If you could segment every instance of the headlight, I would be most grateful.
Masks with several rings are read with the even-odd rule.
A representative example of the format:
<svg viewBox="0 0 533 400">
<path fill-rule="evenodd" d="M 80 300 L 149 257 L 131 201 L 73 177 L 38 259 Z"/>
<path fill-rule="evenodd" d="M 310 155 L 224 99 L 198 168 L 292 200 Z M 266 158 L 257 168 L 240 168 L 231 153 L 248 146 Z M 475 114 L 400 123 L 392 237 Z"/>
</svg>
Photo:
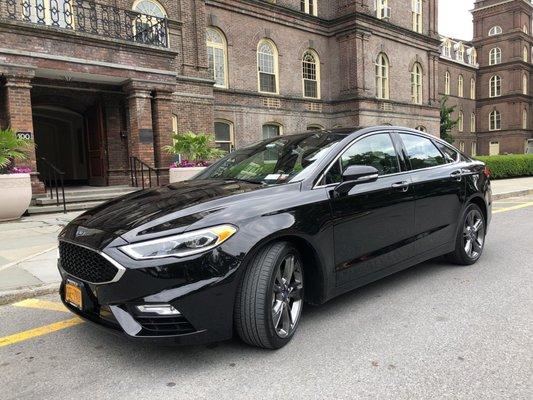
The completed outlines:
<svg viewBox="0 0 533 400">
<path fill-rule="evenodd" d="M 214 248 L 230 238 L 237 230 L 233 225 L 221 225 L 218 226 L 168 237 L 157 239 L 120 247 L 119 249 L 134 259 L 153 259 L 169 257 L 184 257 L 200 253 Z"/>
</svg>

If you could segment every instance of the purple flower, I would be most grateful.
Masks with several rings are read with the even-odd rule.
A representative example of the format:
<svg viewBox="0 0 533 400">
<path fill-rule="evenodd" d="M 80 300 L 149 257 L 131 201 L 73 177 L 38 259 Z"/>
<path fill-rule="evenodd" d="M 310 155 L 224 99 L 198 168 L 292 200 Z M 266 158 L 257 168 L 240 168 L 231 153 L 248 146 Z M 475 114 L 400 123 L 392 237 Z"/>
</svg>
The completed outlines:
<svg viewBox="0 0 533 400">
<path fill-rule="evenodd" d="M 169 168 L 185 168 L 202 167 L 206 167 L 210 165 L 210 163 L 203 161 L 195 162 L 187 160 L 183 160 L 179 163 L 172 163 Z"/>
<path fill-rule="evenodd" d="M 16 174 L 31 173 L 32 171 L 30 167 L 14 167 L 9 170 L 10 175 L 11 174 Z"/>
</svg>

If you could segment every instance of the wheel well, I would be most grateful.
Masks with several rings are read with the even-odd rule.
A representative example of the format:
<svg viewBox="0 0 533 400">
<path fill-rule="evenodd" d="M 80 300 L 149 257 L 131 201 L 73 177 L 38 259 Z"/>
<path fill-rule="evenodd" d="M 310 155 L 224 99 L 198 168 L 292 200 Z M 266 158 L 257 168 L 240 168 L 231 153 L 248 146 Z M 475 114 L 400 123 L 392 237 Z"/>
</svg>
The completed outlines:
<svg viewBox="0 0 533 400">
<path fill-rule="evenodd" d="M 488 218 L 487 211 L 487 207 L 484 200 L 480 197 L 476 197 L 478 196 L 474 197 L 470 200 L 470 203 L 476 204 L 481 210 L 483 214 L 485 221 L 487 221 L 487 216 Z"/>
</svg>

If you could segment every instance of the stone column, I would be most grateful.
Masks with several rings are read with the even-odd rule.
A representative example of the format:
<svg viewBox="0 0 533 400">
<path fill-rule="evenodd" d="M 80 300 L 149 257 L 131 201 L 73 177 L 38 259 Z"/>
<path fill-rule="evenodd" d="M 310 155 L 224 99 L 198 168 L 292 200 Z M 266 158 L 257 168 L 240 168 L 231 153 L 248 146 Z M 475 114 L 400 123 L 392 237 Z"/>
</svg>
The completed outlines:
<svg viewBox="0 0 533 400">
<path fill-rule="evenodd" d="M 173 157 L 172 155 L 163 150 L 164 146 L 171 145 L 172 141 L 171 137 L 172 131 L 172 89 L 156 89 L 153 102 L 153 118 L 154 140 L 154 153 L 155 165 L 160 172 L 160 183 L 164 184 L 168 183 L 169 177 L 169 166 Z"/>
<path fill-rule="evenodd" d="M 108 179 L 109 185 L 122 185 L 130 183 L 127 137 L 122 135 L 126 130 L 126 126 L 123 126 L 122 113 L 124 110 L 120 103 L 122 99 L 115 95 L 108 94 L 102 96 L 106 130 L 107 144 L 108 174 Z"/>
<path fill-rule="evenodd" d="M 151 166 L 154 166 L 154 143 L 152 119 L 152 108 L 151 104 L 152 100 L 151 89 L 134 82 L 130 82 L 125 87 L 128 97 L 128 141 L 129 155 L 137 157 L 144 162 Z"/>
<path fill-rule="evenodd" d="M 31 137 L 33 143 L 34 137 L 31 96 L 31 81 L 34 76 L 34 71 L 30 69 L 19 69 L 2 72 L 5 79 L 5 113 L 6 125 L 11 128 L 14 132 L 21 132 L 28 133 Z M 28 159 L 16 162 L 16 166 L 21 166 L 30 167 L 32 171 L 31 177 L 32 185 L 32 193 L 39 194 L 45 193 L 45 188 L 43 183 L 39 180 L 36 162 L 36 155 L 35 146 L 27 152 Z"/>
</svg>

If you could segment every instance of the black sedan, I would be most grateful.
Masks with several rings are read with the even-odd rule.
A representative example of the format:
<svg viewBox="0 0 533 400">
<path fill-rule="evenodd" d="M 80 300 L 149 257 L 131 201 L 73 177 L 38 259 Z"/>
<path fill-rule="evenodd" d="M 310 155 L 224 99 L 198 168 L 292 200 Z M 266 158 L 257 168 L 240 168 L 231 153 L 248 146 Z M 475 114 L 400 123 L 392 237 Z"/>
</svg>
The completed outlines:
<svg viewBox="0 0 533 400">
<path fill-rule="evenodd" d="M 266 348 L 280 348 L 290 341 L 298 327 L 304 303 L 321 304 L 336 296 L 434 257 L 445 255 L 451 262 L 463 265 L 474 264 L 481 256 L 491 215 L 491 190 L 488 170 L 483 163 L 471 159 L 448 144 L 432 136 L 406 128 L 386 126 L 361 129 L 318 131 L 273 138 L 233 152 L 189 181 L 137 192 L 118 198 L 85 213 L 74 220 L 60 234 L 59 269 L 63 278 L 60 293 L 63 301 L 70 310 L 84 318 L 133 338 L 169 340 L 176 343 L 191 344 L 229 339 L 236 332 L 247 343 Z"/>
</svg>

